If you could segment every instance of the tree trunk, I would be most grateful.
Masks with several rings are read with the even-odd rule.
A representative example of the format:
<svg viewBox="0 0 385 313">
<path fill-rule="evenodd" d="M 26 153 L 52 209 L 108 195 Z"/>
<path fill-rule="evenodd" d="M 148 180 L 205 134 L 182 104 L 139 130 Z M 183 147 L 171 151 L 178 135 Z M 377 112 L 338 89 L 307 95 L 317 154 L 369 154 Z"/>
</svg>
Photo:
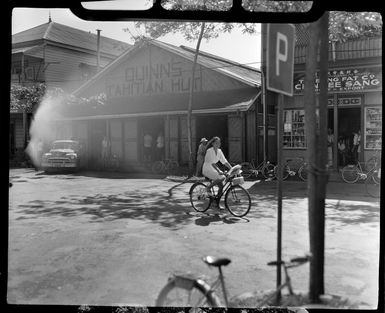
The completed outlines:
<svg viewBox="0 0 385 313">
<path fill-rule="evenodd" d="M 192 69 L 190 89 L 189 92 L 189 97 L 187 115 L 187 133 L 188 141 L 189 163 L 189 171 L 191 176 L 194 171 L 195 167 L 194 166 L 194 161 L 195 159 L 193 154 L 192 143 L 192 108 L 194 89 L 195 73 L 200 46 L 203 36 L 205 28 L 205 22 L 203 22 L 201 26 L 201 28 L 196 47 Z"/>
<path fill-rule="evenodd" d="M 309 168 L 308 179 L 308 203 L 310 250 L 313 256 L 310 266 L 309 296 L 312 302 L 316 302 L 318 300 L 320 280 L 320 276 L 318 271 L 320 259 L 318 259 L 320 247 L 317 235 L 319 232 L 319 222 L 317 215 L 317 175 L 316 171 L 317 165 L 317 134 L 316 103 L 314 83 L 317 63 L 317 56 L 319 44 L 319 23 L 316 22 L 309 25 L 310 40 L 307 50 L 306 70 L 304 95 L 305 109 L 305 126 L 307 146 L 307 159 Z"/>
</svg>

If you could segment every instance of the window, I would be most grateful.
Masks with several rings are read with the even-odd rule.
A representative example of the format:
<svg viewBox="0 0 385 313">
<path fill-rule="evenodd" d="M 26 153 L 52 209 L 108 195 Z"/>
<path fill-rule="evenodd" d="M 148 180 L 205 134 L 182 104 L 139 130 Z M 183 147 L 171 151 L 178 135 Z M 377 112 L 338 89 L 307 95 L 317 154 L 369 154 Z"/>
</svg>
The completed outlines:
<svg viewBox="0 0 385 313">
<path fill-rule="evenodd" d="M 365 107 L 365 132 L 364 136 L 365 140 L 365 149 L 381 149 L 382 131 L 382 107 Z"/>
<path fill-rule="evenodd" d="M 285 148 L 306 148 L 305 131 L 305 118 L 304 114 L 305 114 L 304 110 L 284 110 L 284 123 L 283 146 Z"/>
</svg>

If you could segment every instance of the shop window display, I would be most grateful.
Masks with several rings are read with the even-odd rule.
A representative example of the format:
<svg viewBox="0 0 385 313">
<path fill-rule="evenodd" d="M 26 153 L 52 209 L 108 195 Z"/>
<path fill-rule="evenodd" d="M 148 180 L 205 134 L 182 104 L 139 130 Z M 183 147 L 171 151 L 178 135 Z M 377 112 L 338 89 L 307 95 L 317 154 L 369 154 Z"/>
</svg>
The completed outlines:
<svg viewBox="0 0 385 313">
<path fill-rule="evenodd" d="M 381 149 L 382 133 L 382 107 L 366 107 L 365 110 L 365 149 Z"/>
<path fill-rule="evenodd" d="M 304 110 L 284 110 L 284 124 L 283 147 L 286 148 L 306 148 L 305 131 L 305 118 L 304 114 L 305 114 Z"/>
</svg>

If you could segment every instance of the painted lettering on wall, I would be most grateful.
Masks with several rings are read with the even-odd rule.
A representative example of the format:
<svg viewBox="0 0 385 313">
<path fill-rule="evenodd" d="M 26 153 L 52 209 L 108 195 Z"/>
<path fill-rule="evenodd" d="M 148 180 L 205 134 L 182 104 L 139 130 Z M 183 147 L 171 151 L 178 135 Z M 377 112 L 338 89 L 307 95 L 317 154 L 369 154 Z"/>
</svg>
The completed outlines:
<svg viewBox="0 0 385 313">
<path fill-rule="evenodd" d="M 122 80 L 113 80 L 106 82 L 106 91 L 108 97 L 122 97 L 137 96 L 166 93 L 178 93 L 189 92 L 191 85 L 191 70 L 183 68 L 182 62 L 172 61 L 167 63 L 151 64 L 152 65 L 146 64 L 126 67 L 123 71 L 124 72 L 124 76 Z M 194 82 L 194 90 L 198 91 L 202 89 L 202 81 L 199 69 L 196 72 Z"/>
<path fill-rule="evenodd" d="M 376 68 L 369 69 L 353 69 L 333 70 L 328 72 L 328 92 L 344 92 L 355 91 L 376 90 L 382 88 L 382 74 L 380 69 Z M 294 91 L 297 93 L 303 93 L 304 87 L 305 73 L 294 73 Z M 317 71 L 315 82 L 315 90 L 319 92 L 320 85 L 319 74 Z"/>
</svg>

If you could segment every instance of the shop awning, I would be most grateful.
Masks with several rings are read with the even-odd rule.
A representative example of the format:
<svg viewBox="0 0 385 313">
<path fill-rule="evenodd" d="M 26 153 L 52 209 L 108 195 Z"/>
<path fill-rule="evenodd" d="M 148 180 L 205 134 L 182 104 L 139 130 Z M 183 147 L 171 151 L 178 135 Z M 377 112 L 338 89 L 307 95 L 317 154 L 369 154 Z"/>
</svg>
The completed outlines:
<svg viewBox="0 0 385 313">
<path fill-rule="evenodd" d="M 73 107 L 64 114 L 68 117 L 87 119 L 97 116 L 101 118 L 117 116 L 121 117 L 126 116 L 141 116 L 171 114 L 183 114 L 187 113 L 189 93 L 139 97 L 118 98 L 107 100 L 107 103 L 93 108 L 80 107 Z M 259 96 L 261 92 L 256 88 L 246 88 L 242 89 L 199 93 L 194 95 L 192 109 L 194 114 L 215 113 L 225 113 L 247 111 Z"/>
</svg>

